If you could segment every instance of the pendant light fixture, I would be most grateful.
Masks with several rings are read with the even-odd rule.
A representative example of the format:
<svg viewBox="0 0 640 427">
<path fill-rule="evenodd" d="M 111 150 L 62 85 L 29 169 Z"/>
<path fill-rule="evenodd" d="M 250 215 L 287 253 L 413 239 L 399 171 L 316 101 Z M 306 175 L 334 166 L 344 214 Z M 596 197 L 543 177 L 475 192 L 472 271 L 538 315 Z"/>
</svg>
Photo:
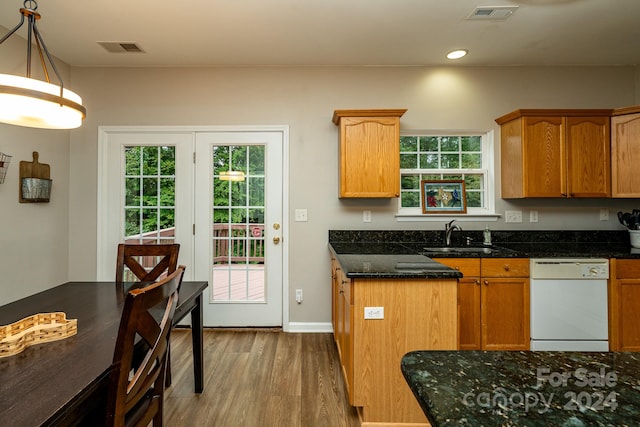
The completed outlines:
<svg viewBox="0 0 640 427">
<path fill-rule="evenodd" d="M 70 129 L 79 127 L 86 115 L 86 110 L 82 103 L 82 99 L 76 93 L 64 88 L 62 79 L 36 25 L 36 21 L 42 17 L 36 11 L 38 6 L 36 0 L 24 0 L 24 7 L 20 8 L 21 18 L 20 23 L 0 39 L 0 45 L 18 30 L 23 24 L 26 18 L 28 25 L 26 69 L 26 77 L 4 74 L 0 74 L 0 122 L 29 127 L 51 129 Z M 31 58 L 32 44 L 35 40 L 35 42 L 46 82 L 31 78 Z M 58 80 L 59 85 L 50 83 L 46 61 L 48 61 Z"/>
</svg>

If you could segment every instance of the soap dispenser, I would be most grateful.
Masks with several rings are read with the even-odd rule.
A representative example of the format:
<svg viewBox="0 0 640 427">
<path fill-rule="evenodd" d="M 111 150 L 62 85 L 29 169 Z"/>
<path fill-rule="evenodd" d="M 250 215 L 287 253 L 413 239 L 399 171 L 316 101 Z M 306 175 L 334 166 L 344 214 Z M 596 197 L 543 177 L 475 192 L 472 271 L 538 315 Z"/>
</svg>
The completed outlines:
<svg viewBox="0 0 640 427">
<path fill-rule="evenodd" d="M 483 244 L 486 245 L 491 245 L 491 232 L 488 226 L 487 224 L 483 232 Z"/>
</svg>

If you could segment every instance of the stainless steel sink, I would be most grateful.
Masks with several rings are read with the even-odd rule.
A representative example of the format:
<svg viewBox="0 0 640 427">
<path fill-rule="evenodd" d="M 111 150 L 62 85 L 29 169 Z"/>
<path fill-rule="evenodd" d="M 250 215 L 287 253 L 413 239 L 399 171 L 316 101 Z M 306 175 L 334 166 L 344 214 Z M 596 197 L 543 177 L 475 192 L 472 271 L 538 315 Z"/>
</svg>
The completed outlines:
<svg viewBox="0 0 640 427">
<path fill-rule="evenodd" d="M 427 247 L 423 248 L 423 253 L 464 253 L 471 254 L 475 253 L 480 254 L 488 254 L 493 253 L 495 249 L 488 247 L 471 247 L 467 246 L 461 247 L 448 247 L 445 246 L 441 247 Z"/>
</svg>

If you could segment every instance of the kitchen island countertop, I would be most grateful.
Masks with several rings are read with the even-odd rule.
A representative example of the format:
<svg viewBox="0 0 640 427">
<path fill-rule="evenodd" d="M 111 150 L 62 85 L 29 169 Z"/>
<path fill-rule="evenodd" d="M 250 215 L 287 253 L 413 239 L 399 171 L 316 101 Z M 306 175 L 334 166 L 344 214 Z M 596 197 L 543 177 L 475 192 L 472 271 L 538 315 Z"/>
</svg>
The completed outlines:
<svg viewBox="0 0 640 427">
<path fill-rule="evenodd" d="M 640 426 L 640 353 L 540 352 L 500 351 L 413 351 L 405 355 L 400 363 L 403 375 L 433 427 L 458 426 L 551 426 L 574 427 L 599 426 Z"/>
<path fill-rule="evenodd" d="M 456 279 L 463 276 L 460 272 L 435 261 L 425 256 L 413 253 L 400 245 L 390 244 L 383 244 L 379 245 L 365 245 L 354 251 L 337 250 L 330 244 L 330 249 L 340 264 L 347 278 L 374 278 L 397 279 L 422 278 L 427 279 Z"/>
</svg>

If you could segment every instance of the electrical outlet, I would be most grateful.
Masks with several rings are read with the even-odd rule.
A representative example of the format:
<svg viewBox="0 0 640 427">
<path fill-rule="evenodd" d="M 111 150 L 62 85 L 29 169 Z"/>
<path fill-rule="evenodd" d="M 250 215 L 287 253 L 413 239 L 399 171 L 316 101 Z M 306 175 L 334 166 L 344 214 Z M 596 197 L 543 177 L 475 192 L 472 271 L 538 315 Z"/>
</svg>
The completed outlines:
<svg viewBox="0 0 640 427">
<path fill-rule="evenodd" d="M 508 223 L 522 223 L 522 211 L 505 211 L 505 222 Z"/>
<path fill-rule="evenodd" d="M 370 222 L 371 222 L 372 216 L 371 211 L 369 210 L 364 210 L 363 213 L 363 222 L 367 223 Z"/>
<path fill-rule="evenodd" d="M 533 210 L 531 211 L 530 212 L 530 222 L 533 223 L 537 223 L 538 221 L 538 211 Z"/>
<path fill-rule="evenodd" d="M 295 297 L 298 304 L 301 304 L 303 300 L 303 290 L 301 289 L 296 289 Z"/>
<path fill-rule="evenodd" d="M 608 221 L 609 219 L 609 210 L 607 209 L 600 209 L 600 220 L 603 221 Z"/>
<path fill-rule="evenodd" d="M 384 307 L 365 307 L 364 310 L 364 319 L 384 319 Z"/>
<path fill-rule="evenodd" d="M 296 209 L 295 212 L 295 221 L 298 222 L 306 222 L 308 221 L 307 214 L 307 209 Z"/>
</svg>

